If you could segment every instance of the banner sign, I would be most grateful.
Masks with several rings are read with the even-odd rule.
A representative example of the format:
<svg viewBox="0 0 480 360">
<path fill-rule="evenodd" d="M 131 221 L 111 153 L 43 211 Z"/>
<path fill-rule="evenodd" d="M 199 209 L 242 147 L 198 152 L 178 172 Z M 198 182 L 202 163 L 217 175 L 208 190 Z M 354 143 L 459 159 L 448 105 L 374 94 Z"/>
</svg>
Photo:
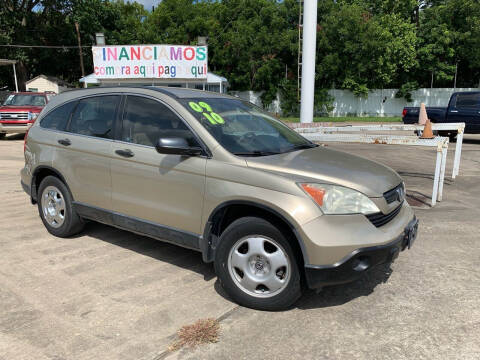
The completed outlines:
<svg viewBox="0 0 480 360">
<path fill-rule="evenodd" d="M 92 47 L 94 70 L 95 77 L 99 79 L 149 78 L 156 78 L 163 79 L 167 78 L 190 79 L 206 79 L 207 75 L 207 66 L 208 50 L 207 46 L 155 45 L 122 45 L 120 46 L 110 46 Z"/>
</svg>

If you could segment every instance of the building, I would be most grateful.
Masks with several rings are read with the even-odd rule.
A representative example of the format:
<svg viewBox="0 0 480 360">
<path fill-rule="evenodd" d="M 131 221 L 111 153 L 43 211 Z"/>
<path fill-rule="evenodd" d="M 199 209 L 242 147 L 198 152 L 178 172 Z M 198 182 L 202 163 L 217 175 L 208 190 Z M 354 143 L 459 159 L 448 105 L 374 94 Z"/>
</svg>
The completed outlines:
<svg viewBox="0 0 480 360">
<path fill-rule="evenodd" d="M 38 92 L 51 92 L 60 93 L 67 90 L 69 88 L 74 88 L 74 86 L 61 79 L 52 76 L 40 75 L 26 82 L 26 87 L 27 91 Z"/>
<path fill-rule="evenodd" d="M 81 78 L 79 81 L 87 87 L 89 85 L 97 86 L 128 85 L 135 85 L 179 87 L 226 93 L 228 86 L 228 82 L 226 78 L 210 72 L 208 72 L 206 79 L 181 79 L 157 78 L 153 79 L 143 78 L 105 79 L 97 78 L 93 73 Z"/>
</svg>

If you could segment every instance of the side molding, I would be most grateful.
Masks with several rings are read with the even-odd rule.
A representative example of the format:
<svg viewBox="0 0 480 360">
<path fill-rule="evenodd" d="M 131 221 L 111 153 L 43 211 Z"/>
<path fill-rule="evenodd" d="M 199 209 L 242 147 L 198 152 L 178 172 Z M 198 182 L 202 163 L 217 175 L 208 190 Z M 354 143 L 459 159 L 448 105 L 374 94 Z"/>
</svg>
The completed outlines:
<svg viewBox="0 0 480 360">
<path fill-rule="evenodd" d="M 107 210 L 95 207 L 79 202 L 74 202 L 74 208 L 81 217 L 99 222 L 146 236 L 194 250 L 199 251 L 200 236 L 194 233 L 186 232 L 166 226 Z"/>
</svg>

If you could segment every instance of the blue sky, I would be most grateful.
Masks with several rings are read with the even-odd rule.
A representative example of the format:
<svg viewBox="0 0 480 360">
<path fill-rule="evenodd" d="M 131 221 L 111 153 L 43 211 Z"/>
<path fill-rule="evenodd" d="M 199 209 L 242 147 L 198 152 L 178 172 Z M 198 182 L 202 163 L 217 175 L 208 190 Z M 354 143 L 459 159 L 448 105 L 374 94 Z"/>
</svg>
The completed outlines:
<svg viewBox="0 0 480 360">
<path fill-rule="evenodd" d="M 152 9 L 152 6 L 156 6 L 160 1 L 161 0 L 134 0 L 137 2 L 143 5 L 144 5 L 145 9 L 149 11 L 153 10 Z"/>
</svg>

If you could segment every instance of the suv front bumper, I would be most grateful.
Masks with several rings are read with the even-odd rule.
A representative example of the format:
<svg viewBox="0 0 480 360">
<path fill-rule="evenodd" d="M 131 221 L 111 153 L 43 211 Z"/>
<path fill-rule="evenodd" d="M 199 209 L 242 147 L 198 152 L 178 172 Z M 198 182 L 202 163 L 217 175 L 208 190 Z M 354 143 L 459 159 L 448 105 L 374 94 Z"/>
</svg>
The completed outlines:
<svg viewBox="0 0 480 360">
<path fill-rule="evenodd" d="M 31 127 L 32 123 L 33 122 L 0 122 L 0 133 L 26 133 L 29 128 Z"/>
<path fill-rule="evenodd" d="M 418 225 L 418 221 L 415 216 L 408 224 L 400 235 L 392 242 L 382 245 L 360 248 L 354 251 L 335 264 L 322 266 L 308 265 L 305 266 L 305 274 L 308 287 L 313 289 L 328 285 L 340 284 L 353 281 L 361 277 L 364 273 L 378 265 L 392 261 L 397 258 L 400 252 L 411 247 L 417 236 Z"/>
</svg>

